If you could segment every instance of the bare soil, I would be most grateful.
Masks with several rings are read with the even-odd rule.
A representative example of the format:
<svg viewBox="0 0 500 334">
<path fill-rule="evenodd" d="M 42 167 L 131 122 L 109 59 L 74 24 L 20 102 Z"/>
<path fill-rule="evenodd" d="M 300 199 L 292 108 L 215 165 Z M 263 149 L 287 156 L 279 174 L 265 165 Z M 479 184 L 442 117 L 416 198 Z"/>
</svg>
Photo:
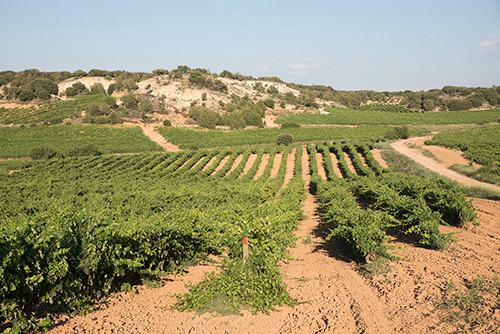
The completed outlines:
<svg viewBox="0 0 500 334">
<path fill-rule="evenodd" d="M 421 140 L 428 137 L 416 137 L 418 138 L 405 139 L 392 143 L 391 146 L 400 153 L 403 154 L 430 170 L 465 185 L 472 186 L 477 186 L 492 189 L 500 192 L 500 187 L 498 186 L 486 183 L 476 180 L 455 172 L 447 168 L 446 164 L 438 162 L 431 158 L 424 156 L 420 150 L 409 148 L 407 145 L 411 144 L 412 142 Z M 448 162 L 450 162 L 451 158 L 447 158 Z"/>
<path fill-rule="evenodd" d="M 282 154 L 279 153 L 274 156 L 273 164 L 270 175 L 270 179 L 276 178 L 278 176 L 280 168 L 283 158 L 283 154 Z"/>
<path fill-rule="evenodd" d="M 389 168 L 389 167 L 384 159 L 382 158 L 381 153 L 379 149 L 375 148 L 376 149 L 372 149 L 371 152 L 375 160 L 384 168 Z"/>
<path fill-rule="evenodd" d="M 230 156 L 228 155 L 226 155 L 215 169 L 211 175 L 215 175 L 219 170 L 223 168 L 230 158 Z"/>
<path fill-rule="evenodd" d="M 330 153 L 330 156 L 332 163 L 334 173 L 340 178 L 344 177 L 343 176 L 338 166 L 338 160 L 335 154 L 334 153 Z"/>
<path fill-rule="evenodd" d="M 226 175 L 228 175 L 232 173 L 239 165 L 243 159 L 243 154 L 242 156 L 241 154 L 237 156 L 233 163 L 233 164 L 230 169 Z"/>
<path fill-rule="evenodd" d="M 253 178 L 255 180 L 259 179 L 263 174 L 266 167 L 269 162 L 270 158 L 270 155 L 266 153 L 267 154 L 263 154 L 262 157 L 261 162 L 256 173 Z"/>
<path fill-rule="evenodd" d="M 348 167 L 352 173 L 353 172 L 354 174 L 358 174 L 357 173 L 353 165 L 350 157 L 346 152 L 342 152 L 343 154 Z"/>
<path fill-rule="evenodd" d="M 249 157 L 243 170 L 239 177 L 240 178 L 246 174 L 248 173 L 248 172 L 254 164 L 256 160 L 257 156 L 257 154 L 251 154 Z"/>
<path fill-rule="evenodd" d="M 320 153 L 316 153 L 316 158 L 318 170 L 318 174 L 323 181 L 326 181 L 327 179 L 327 178 L 323 163 L 323 155 Z"/>
</svg>

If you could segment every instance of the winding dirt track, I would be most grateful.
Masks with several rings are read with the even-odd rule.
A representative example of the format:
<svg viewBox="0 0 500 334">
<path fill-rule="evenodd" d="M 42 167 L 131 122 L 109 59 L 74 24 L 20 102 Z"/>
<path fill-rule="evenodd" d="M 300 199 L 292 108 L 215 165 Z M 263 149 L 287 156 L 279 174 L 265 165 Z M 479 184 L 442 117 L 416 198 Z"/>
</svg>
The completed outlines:
<svg viewBox="0 0 500 334">
<path fill-rule="evenodd" d="M 418 137 L 397 141 L 391 144 L 392 148 L 430 170 L 465 185 L 472 186 L 478 186 L 495 190 L 500 192 L 500 187 L 498 186 L 482 182 L 468 177 L 453 171 L 432 159 L 425 156 L 419 151 L 408 147 L 407 144 L 426 139 L 430 139 L 432 137 Z"/>
</svg>

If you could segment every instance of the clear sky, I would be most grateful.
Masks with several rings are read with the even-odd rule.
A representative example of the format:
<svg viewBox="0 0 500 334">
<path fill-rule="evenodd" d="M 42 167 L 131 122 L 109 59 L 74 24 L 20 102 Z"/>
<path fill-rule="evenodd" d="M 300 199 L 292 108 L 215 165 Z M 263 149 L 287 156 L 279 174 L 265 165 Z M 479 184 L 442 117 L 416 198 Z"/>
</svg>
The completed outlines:
<svg viewBox="0 0 500 334">
<path fill-rule="evenodd" d="M 500 85 L 500 0 L 354 0 L 334 1 L 222 0 L 218 1 L 90 0 L 0 0 L 0 70 L 21 70 L 33 67 L 43 71 L 106 69 L 150 72 L 158 68 L 172 69 L 180 65 L 205 68 L 218 73 L 225 69 L 253 76 L 277 76 L 288 82 L 328 85 L 341 90 L 417 90 L 439 88 L 445 85 L 482 86 Z"/>
</svg>

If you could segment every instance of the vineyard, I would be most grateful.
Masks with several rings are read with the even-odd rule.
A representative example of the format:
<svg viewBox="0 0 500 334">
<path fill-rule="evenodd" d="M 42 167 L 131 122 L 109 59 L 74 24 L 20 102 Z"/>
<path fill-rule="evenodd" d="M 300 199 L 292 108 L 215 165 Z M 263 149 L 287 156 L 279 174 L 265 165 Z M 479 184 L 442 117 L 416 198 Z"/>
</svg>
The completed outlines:
<svg viewBox="0 0 500 334">
<path fill-rule="evenodd" d="M 459 226 L 474 219 L 475 213 L 459 188 L 440 180 L 430 180 L 391 172 L 383 169 L 370 153 L 371 141 L 330 141 L 314 145 L 281 146 L 185 151 L 174 153 L 150 153 L 71 158 L 27 162 L 21 171 L 1 177 L 1 197 L 0 254 L 3 261 L 0 268 L 1 323 L 8 321 L 24 328 L 49 325 L 51 320 L 44 318 L 46 311 L 81 309 L 96 298 L 177 269 L 185 263 L 199 260 L 210 254 L 228 254 L 221 273 L 213 273 L 178 299 L 176 306 L 179 310 L 208 311 L 215 296 L 230 312 L 245 307 L 266 312 L 279 305 L 296 303 L 288 294 L 277 265 L 295 242 L 294 231 L 302 218 L 301 202 L 304 198 L 304 182 L 302 178 L 302 156 L 308 158 L 311 177 L 311 190 L 319 199 L 322 219 L 332 232 L 326 239 L 344 244 L 345 255 L 357 258 L 376 255 L 393 258 L 385 244 L 388 234 L 399 233 L 410 235 L 422 246 L 437 249 L 445 248 L 452 238 L 438 230 L 440 224 Z M 251 256 L 246 266 L 241 265 L 241 239 L 248 236 Z"/>
<path fill-rule="evenodd" d="M 91 144 L 96 145 L 102 153 L 122 153 L 152 151 L 158 151 L 162 148 L 149 140 L 143 133 L 139 127 L 111 126 L 98 126 L 90 125 L 86 126 L 76 125 L 67 125 L 65 126 L 40 126 L 19 128 L 9 127 L 0 128 L 0 158 L 8 158 L 25 157 L 29 156 L 30 150 L 36 147 L 42 146 L 51 147 L 60 151 L 65 152 L 73 148 Z"/>
<path fill-rule="evenodd" d="M 384 104 L 369 104 L 361 107 L 360 110 L 367 111 L 374 111 L 389 112 L 402 113 L 417 112 L 398 105 Z"/>
<path fill-rule="evenodd" d="M 464 155 L 471 160 L 484 165 L 492 165 L 500 163 L 500 149 L 499 145 L 500 141 L 500 126 L 493 126 L 489 127 L 483 127 L 464 131 L 446 132 L 437 134 L 430 140 L 426 141 L 426 144 L 433 145 L 439 145 L 452 148 L 456 148 L 464 152 Z"/>
<path fill-rule="evenodd" d="M 181 148 L 189 148 L 193 147 L 206 148 L 236 146 L 266 144 L 271 144 L 276 143 L 276 139 L 280 133 L 286 133 L 292 134 L 294 141 L 298 142 L 349 139 L 376 140 L 384 136 L 390 127 L 378 126 L 359 126 L 361 127 L 348 128 L 344 127 L 338 128 L 298 128 L 276 129 L 254 129 L 225 131 L 215 130 L 196 130 L 184 128 L 162 127 L 157 128 L 158 132 L 162 134 L 168 141 L 177 145 Z"/>
<path fill-rule="evenodd" d="M 289 122 L 302 124 L 359 125 L 399 125 L 406 124 L 419 125 L 442 124 L 467 124 L 496 122 L 500 117 L 500 109 L 490 110 L 464 111 L 425 113 L 415 113 L 372 110 L 358 110 L 342 108 L 325 108 L 330 114 L 296 114 L 279 117 L 276 121 L 278 123 Z"/>
<path fill-rule="evenodd" d="M 80 115 L 85 108 L 92 104 L 101 104 L 108 95 L 88 95 L 77 97 L 72 100 L 62 101 L 45 105 L 38 108 L 34 107 L 26 108 L 13 108 L 15 109 L 0 108 L 0 124 L 28 124 L 44 122 L 54 122 L 55 120 L 62 121 L 62 119 L 74 116 L 75 114 Z"/>
</svg>

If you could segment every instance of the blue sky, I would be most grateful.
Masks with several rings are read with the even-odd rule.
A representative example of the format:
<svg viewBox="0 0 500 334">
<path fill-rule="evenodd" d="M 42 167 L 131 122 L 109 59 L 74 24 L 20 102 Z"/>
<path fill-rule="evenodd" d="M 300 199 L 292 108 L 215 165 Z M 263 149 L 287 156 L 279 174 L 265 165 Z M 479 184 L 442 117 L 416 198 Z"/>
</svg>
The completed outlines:
<svg viewBox="0 0 500 334">
<path fill-rule="evenodd" d="M 104 69 L 111 70 L 118 69 L 149 72 L 157 68 L 173 69 L 180 65 L 205 68 L 218 73 L 224 69 L 254 76 L 277 76 L 288 82 L 328 85 L 341 90 L 417 90 L 439 88 L 445 85 L 482 86 L 500 85 L 500 0 L 426 0 L 276 1 L 272 0 L 234 1 L 108 1 L 0 0 L 1 18 L 0 70 L 21 70 L 34 67 L 43 71 Z"/>
</svg>

